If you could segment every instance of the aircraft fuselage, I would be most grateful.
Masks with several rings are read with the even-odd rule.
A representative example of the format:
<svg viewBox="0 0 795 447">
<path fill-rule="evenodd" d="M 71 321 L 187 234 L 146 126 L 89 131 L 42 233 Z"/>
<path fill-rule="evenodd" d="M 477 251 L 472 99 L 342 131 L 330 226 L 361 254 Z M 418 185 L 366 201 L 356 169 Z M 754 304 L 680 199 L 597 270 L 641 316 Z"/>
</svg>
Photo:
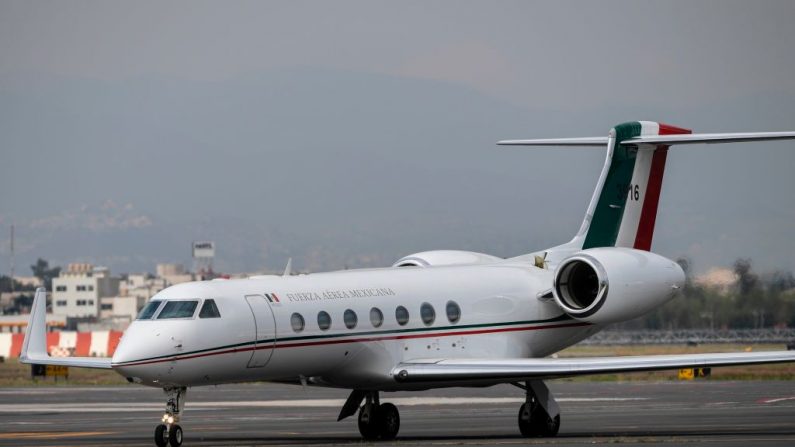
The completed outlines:
<svg viewBox="0 0 795 447">
<path fill-rule="evenodd" d="M 134 381 L 154 386 L 191 386 L 260 380 L 299 382 L 338 387 L 381 390 L 422 388 L 416 384 L 399 384 L 392 376 L 392 368 L 404 360 L 443 358 L 510 358 L 545 357 L 592 334 L 599 328 L 567 317 L 554 302 L 537 297 L 552 282 L 552 272 L 526 263 L 505 261 L 498 264 L 354 270 L 294 276 L 271 276 L 238 280 L 220 280 L 180 284 L 161 291 L 151 301 L 198 300 L 196 309 L 189 318 L 135 320 L 128 328 L 113 357 L 113 369 Z M 220 314 L 219 318 L 199 318 L 199 310 L 207 299 L 214 299 Z M 327 329 L 320 328 L 327 320 L 322 313 L 327 313 L 331 323 Z"/>
</svg>

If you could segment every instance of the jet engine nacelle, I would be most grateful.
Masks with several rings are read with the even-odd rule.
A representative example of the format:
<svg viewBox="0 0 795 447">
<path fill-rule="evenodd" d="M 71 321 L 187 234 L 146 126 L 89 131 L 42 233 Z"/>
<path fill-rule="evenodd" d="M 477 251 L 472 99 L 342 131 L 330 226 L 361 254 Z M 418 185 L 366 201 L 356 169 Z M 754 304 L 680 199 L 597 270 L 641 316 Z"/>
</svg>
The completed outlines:
<svg viewBox="0 0 795 447">
<path fill-rule="evenodd" d="M 672 299 L 684 285 L 685 277 L 683 270 L 677 263 L 654 253 L 627 248 L 607 247 L 583 250 L 563 260 L 556 269 L 554 276 L 553 296 L 558 305 L 570 316 L 578 320 L 596 324 L 608 324 L 636 318 Z"/>
<path fill-rule="evenodd" d="M 486 254 L 474 252 L 453 250 L 436 250 L 417 253 L 404 257 L 396 262 L 392 267 L 421 267 L 451 265 L 461 265 L 484 264 L 497 262 L 501 260 L 500 258 Z"/>
</svg>

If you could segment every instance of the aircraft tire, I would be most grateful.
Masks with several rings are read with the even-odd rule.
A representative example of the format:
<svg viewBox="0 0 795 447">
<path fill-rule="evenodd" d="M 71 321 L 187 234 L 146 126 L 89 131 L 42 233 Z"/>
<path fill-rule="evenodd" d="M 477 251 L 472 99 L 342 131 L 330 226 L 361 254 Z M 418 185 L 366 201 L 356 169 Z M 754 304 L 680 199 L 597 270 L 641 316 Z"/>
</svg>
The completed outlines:
<svg viewBox="0 0 795 447">
<path fill-rule="evenodd" d="M 161 424 L 156 427 L 154 437 L 155 445 L 158 447 L 167 447 L 169 440 L 166 434 L 167 428 L 165 424 Z"/>
<path fill-rule="evenodd" d="M 532 429 L 531 419 L 532 415 L 531 406 L 529 403 L 525 403 L 520 406 L 518 417 L 518 425 L 522 436 L 526 437 L 530 437 L 534 436 Z"/>
<path fill-rule="evenodd" d="M 371 410 L 369 420 L 364 420 L 364 407 L 359 411 L 358 420 L 358 426 L 360 433 L 365 440 L 377 440 L 379 437 L 379 417 L 380 409 L 374 405 Z"/>
<path fill-rule="evenodd" d="M 543 412 L 543 418 L 540 418 L 541 420 L 539 424 L 538 431 L 540 437 L 553 437 L 557 435 L 559 430 L 560 424 L 560 415 L 556 416 L 555 418 L 551 418 L 546 412 Z"/>
<path fill-rule="evenodd" d="M 560 417 L 559 415 L 552 419 L 543 408 L 537 404 L 525 403 L 520 408 L 518 416 L 518 423 L 521 434 L 525 437 L 553 437 L 557 435 L 560 425 Z"/>
<path fill-rule="evenodd" d="M 175 424 L 171 426 L 171 428 L 169 431 L 169 443 L 171 447 L 181 447 L 183 440 L 183 431 L 180 426 Z"/>
<path fill-rule="evenodd" d="M 400 427 L 400 421 L 399 412 L 396 406 L 390 403 L 385 403 L 380 405 L 377 421 L 378 421 L 380 439 L 385 440 L 392 440 L 396 438 Z"/>
</svg>

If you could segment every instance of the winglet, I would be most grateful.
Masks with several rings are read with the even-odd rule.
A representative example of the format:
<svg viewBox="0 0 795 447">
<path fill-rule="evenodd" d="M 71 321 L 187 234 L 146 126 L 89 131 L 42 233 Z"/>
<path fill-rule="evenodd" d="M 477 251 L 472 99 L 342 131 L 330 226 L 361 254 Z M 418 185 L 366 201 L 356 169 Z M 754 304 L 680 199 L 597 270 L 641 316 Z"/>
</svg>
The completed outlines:
<svg viewBox="0 0 795 447">
<path fill-rule="evenodd" d="M 290 276 L 292 273 L 292 258 L 289 258 L 284 271 L 283 276 Z"/>
<path fill-rule="evenodd" d="M 39 358 L 43 356 L 48 357 L 46 346 L 46 289 L 41 287 L 36 289 L 29 320 L 19 360 L 23 363 L 33 363 L 32 359 Z"/>
<path fill-rule="evenodd" d="M 103 369 L 111 369 L 111 358 L 107 357 L 50 357 L 47 352 L 46 337 L 46 289 L 38 288 L 35 294 L 20 356 L 20 363 L 68 366 Z"/>
</svg>

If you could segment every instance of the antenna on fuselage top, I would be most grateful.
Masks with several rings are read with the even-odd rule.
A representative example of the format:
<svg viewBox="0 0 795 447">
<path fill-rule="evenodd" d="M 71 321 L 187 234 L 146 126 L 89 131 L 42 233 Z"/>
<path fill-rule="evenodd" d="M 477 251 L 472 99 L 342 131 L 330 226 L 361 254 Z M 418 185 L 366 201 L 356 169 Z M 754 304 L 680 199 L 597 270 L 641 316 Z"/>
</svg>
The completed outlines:
<svg viewBox="0 0 795 447">
<path fill-rule="evenodd" d="M 292 271 L 292 258 L 289 258 L 286 265 L 283 275 L 284 276 L 290 276 Z"/>
</svg>

